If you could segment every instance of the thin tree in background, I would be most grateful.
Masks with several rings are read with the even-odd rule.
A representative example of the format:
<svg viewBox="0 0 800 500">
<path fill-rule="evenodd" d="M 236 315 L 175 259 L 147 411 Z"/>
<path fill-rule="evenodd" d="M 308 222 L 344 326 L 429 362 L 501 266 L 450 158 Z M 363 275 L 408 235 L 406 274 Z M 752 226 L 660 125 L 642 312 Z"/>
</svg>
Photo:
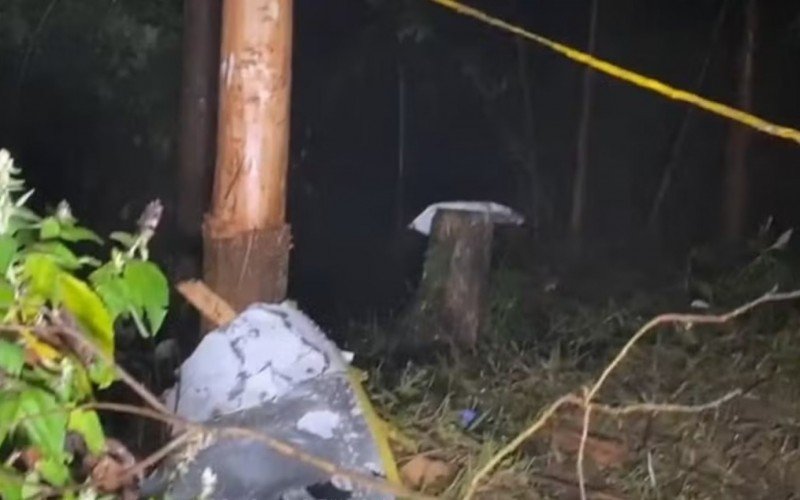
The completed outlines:
<svg viewBox="0 0 800 500">
<path fill-rule="evenodd" d="M 664 168 L 658 188 L 649 212 L 648 221 L 648 229 L 651 235 L 657 235 L 660 215 L 673 179 L 678 168 L 684 144 L 689 131 L 692 119 L 696 112 L 696 108 L 689 106 L 685 110 L 679 126 L 672 140 L 668 158 Z M 696 81 L 694 87 L 695 92 L 701 92 L 705 84 L 711 63 L 720 38 L 721 29 L 725 21 L 728 5 L 728 0 L 723 0 L 718 14 L 712 28 L 709 45 Z"/>
<path fill-rule="evenodd" d="M 522 145 L 519 149 L 522 157 L 520 159 L 526 175 L 526 182 L 520 183 L 520 201 L 528 199 L 526 218 L 528 222 L 538 233 L 546 223 L 551 222 L 552 212 L 550 205 L 545 199 L 545 190 L 537 161 L 537 154 L 533 99 L 529 60 L 530 56 L 527 43 L 522 37 L 516 37 L 516 46 L 517 72 L 520 90 L 520 97 L 522 104 Z"/>
<path fill-rule="evenodd" d="M 580 252 L 582 235 L 585 216 L 586 190 L 589 156 L 588 145 L 593 93 L 593 70 L 588 67 L 584 70 L 582 90 L 582 105 L 577 140 L 575 173 L 573 181 L 572 202 L 570 221 L 570 238 L 574 252 Z M 599 0 L 592 0 L 589 29 L 589 35 L 587 52 L 593 55 L 595 51 L 598 9 Z"/>
<path fill-rule="evenodd" d="M 744 234 L 747 219 L 748 189 L 747 155 L 752 135 L 751 128 L 735 124 L 730 129 L 726 151 L 726 169 L 724 185 L 723 228 L 725 240 L 732 243 L 740 241 Z M 737 106 L 742 110 L 748 112 L 752 110 L 753 74 L 755 45 L 758 23 L 757 0 L 745 0 L 745 13 L 744 30 L 739 59 L 739 69 Z"/>
<path fill-rule="evenodd" d="M 272 302 L 283 300 L 286 294 L 290 240 L 289 226 L 285 223 L 289 133 L 293 0 L 224 0 L 220 73 L 218 147 L 211 210 L 204 223 L 204 277 L 209 286 L 238 311 L 257 301 Z"/>
<path fill-rule="evenodd" d="M 401 232 L 406 226 L 404 203 L 405 199 L 405 170 L 406 148 L 406 83 L 405 68 L 402 61 L 398 61 L 397 66 L 397 111 L 398 115 L 397 128 L 397 168 L 396 187 L 395 191 L 396 231 Z"/>
<path fill-rule="evenodd" d="M 183 43 L 178 176 L 176 193 L 177 201 L 176 214 L 181 265 L 177 271 L 177 280 L 197 276 L 200 270 L 199 261 L 203 216 L 208 207 L 214 168 L 216 150 L 217 90 L 220 46 L 221 0 L 184 0 L 183 21 Z"/>
</svg>

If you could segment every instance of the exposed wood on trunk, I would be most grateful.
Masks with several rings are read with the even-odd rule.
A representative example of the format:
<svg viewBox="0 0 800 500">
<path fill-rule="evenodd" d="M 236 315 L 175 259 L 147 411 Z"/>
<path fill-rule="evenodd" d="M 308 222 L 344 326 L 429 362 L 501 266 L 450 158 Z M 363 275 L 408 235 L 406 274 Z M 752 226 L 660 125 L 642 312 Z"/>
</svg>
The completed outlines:
<svg viewBox="0 0 800 500">
<path fill-rule="evenodd" d="M 209 286 L 234 307 L 237 313 L 243 311 L 247 306 L 256 301 L 271 302 L 279 302 L 285 298 L 288 281 L 288 257 L 291 244 L 288 224 L 276 228 L 254 230 L 223 239 L 206 239 L 204 247 L 204 277 Z"/>
<path fill-rule="evenodd" d="M 413 348 L 438 345 L 459 349 L 469 349 L 474 347 L 484 323 L 486 312 L 486 290 L 488 285 L 493 233 L 493 223 L 484 214 L 455 210 L 438 210 L 434 218 L 422 279 L 416 300 L 406 320 L 406 342 Z"/>
<path fill-rule="evenodd" d="M 588 172 L 589 152 L 589 133 L 593 96 L 593 79 L 594 71 L 587 67 L 584 71 L 582 93 L 582 104 L 577 141 L 575 174 L 573 179 L 572 206 L 570 220 L 570 237 L 574 252 L 580 251 L 585 216 L 586 192 L 586 185 Z M 591 9 L 588 45 L 587 52 L 592 55 L 595 51 L 598 9 L 599 0 L 592 0 Z"/>
<path fill-rule="evenodd" d="M 238 311 L 255 301 L 278 301 L 285 298 L 290 234 L 285 219 L 288 156 L 292 34 L 292 0 L 225 0 L 223 10 L 222 44 L 219 81 L 220 97 L 217 158 L 212 200 L 212 209 L 204 223 L 204 274 L 206 283 Z"/>
<path fill-rule="evenodd" d="M 179 161 L 177 187 L 177 207 L 176 214 L 182 265 L 178 272 L 179 278 L 194 277 L 200 270 L 200 252 L 203 216 L 208 208 L 214 169 L 214 160 L 216 152 L 217 98 L 221 12 L 221 0 L 184 0 L 183 21 L 183 59 L 180 113 Z"/>
<path fill-rule="evenodd" d="M 724 237 L 729 242 L 738 242 L 743 237 L 747 220 L 748 190 L 747 153 L 752 134 L 750 128 L 732 124 L 726 151 L 726 174 L 724 188 Z M 758 21 L 757 0 L 746 0 L 745 24 L 739 64 L 738 98 L 737 102 L 738 108 L 748 113 L 752 108 L 753 76 L 755 41 Z"/>
</svg>

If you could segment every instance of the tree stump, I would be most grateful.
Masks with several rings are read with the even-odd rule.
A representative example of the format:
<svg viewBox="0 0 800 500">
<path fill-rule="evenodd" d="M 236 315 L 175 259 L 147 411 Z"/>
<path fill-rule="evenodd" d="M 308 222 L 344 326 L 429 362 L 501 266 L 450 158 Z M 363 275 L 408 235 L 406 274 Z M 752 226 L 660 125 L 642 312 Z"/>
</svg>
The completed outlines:
<svg viewBox="0 0 800 500">
<path fill-rule="evenodd" d="M 403 341 L 408 348 L 417 349 L 429 346 L 446 346 L 452 349 L 473 349 L 483 326 L 487 308 L 486 302 L 494 225 L 489 217 L 484 213 L 461 210 L 443 210 L 438 210 L 434 218 L 421 281 L 416 298 L 402 324 L 404 328 Z"/>
</svg>

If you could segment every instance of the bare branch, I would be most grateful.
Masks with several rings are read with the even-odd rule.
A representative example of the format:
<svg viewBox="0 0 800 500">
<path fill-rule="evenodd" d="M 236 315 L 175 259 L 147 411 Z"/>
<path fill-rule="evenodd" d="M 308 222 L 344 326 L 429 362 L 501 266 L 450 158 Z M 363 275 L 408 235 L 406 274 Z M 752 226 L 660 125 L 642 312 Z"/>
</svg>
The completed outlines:
<svg viewBox="0 0 800 500">
<path fill-rule="evenodd" d="M 724 324 L 753 310 L 768 303 L 783 302 L 800 298 L 800 290 L 781 293 L 771 292 L 726 313 L 715 315 L 685 314 L 675 313 L 663 314 L 652 319 L 638 330 L 623 347 L 583 396 L 569 394 L 561 397 L 549 406 L 537 419 L 506 446 L 499 451 L 482 467 L 478 470 L 472 479 L 463 500 L 470 500 L 475 494 L 481 481 L 505 458 L 518 449 L 520 445 L 542 429 L 559 409 L 569 403 L 584 408 L 582 437 L 578 451 L 577 470 L 582 495 L 585 499 L 586 488 L 584 478 L 583 463 L 592 410 L 617 417 L 636 413 L 698 413 L 718 408 L 741 394 L 741 389 L 734 390 L 715 400 L 701 405 L 691 406 L 672 404 L 655 404 L 645 403 L 619 407 L 596 404 L 592 402 L 611 374 L 622 362 L 637 343 L 647 334 L 659 326 L 667 324 L 681 324 L 689 326 L 700 324 Z"/>
</svg>

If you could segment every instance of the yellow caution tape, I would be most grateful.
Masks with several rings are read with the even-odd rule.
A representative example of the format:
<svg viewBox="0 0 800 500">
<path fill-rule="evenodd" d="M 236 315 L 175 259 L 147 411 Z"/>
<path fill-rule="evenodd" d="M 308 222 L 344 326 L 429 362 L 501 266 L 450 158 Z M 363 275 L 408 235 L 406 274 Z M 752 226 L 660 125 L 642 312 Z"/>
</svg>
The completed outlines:
<svg viewBox="0 0 800 500">
<path fill-rule="evenodd" d="M 657 80 L 636 73 L 526 30 L 454 0 L 429 0 L 435 3 L 448 8 L 460 14 L 465 15 L 537 43 L 565 56 L 570 59 L 584 64 L 598 71 L 635 85 L 652 91 L 674 100 L 689 103 L 720 116 L 736 121 L 767 134 L 800 143 L 800 131 L 793 128 L 775 124 L 753 115 L 727 105 L 704 98 L 693 93 L 672 87 Z"/>
<path fill-rule="evenodd" d="M 370 431 L 376 443 L 386 475 L 386 479 L 391 482 L 397 484 L 402 484 L 399 473 L 396 461 L 389 443 L 389 434 L 386 423 L 382 420 L 375 410 L 362 384 L 364 373 L 357 369 L 352 367 L 348 371 L 348 376 L 352 387 L 356 395 L 360 407 L 364 413 L 364 417 L 368 425 Z"/>
</svg>

